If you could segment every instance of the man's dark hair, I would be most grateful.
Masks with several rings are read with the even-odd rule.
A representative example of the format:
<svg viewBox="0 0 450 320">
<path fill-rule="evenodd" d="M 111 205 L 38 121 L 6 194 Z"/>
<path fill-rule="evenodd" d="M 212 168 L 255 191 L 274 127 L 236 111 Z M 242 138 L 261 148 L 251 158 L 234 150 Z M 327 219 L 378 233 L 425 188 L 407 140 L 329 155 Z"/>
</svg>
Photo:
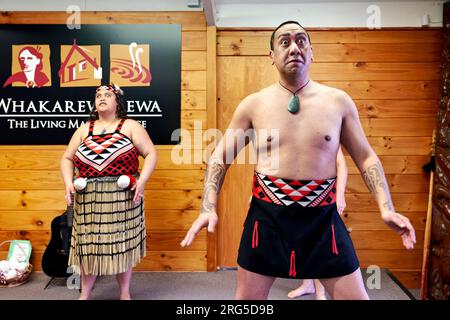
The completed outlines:
<svg viewBox="0 0 450 320">
<path fill-rule="evenodd" d="M 274 39 L 276 31 L 282 27 L 283 26 L 287 24 L 296 24 L 305 30 L 306 34 L 308 38 L 309 43 L 311 44 L 310 38 L 308 33 L 306 30 L 299 22 L 295 21 L 286 21 L 277 26 L 276 28 L 273 32 L 271 36 L 270 43 L 270 47 L 272 51 L 274 48 Z"/>
</svg>

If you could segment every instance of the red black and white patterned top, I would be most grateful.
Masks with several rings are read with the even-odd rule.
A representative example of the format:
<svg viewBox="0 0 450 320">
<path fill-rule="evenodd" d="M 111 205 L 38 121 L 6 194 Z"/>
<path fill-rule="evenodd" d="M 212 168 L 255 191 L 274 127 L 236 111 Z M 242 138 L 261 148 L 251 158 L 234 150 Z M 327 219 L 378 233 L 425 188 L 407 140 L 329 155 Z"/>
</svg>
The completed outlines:
<svg viewBox="0 0 450 320">
<path fill-rule="evenodd" d="M 138 172 L 139 164 L 139 152 L 128 137 L 120 132 L 122 126 L 126 119 L 122 119 L 113 133 L 109 133 L 93 135 L 93 130 L 95 121 L 91 119 L 89 127 L 89 134 L 83 141 L 78 148 L 75 154 L 73 162 L 75 167 L 79 170 L 79 176 L 87 178 L 109 176 L 117 176 L 125 174 L 134 174 Z"/>
</svg>

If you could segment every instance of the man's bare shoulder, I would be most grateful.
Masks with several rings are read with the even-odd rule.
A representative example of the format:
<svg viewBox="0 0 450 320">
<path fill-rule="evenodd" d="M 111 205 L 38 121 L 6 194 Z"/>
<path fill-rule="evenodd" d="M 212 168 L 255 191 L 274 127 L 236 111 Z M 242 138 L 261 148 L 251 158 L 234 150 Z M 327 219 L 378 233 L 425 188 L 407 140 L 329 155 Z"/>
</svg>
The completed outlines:
<svg viewBox="0 0 450 320">
<path fill-rule="evenodd" d="M 344 107 L 350 107 L 354 105 L 353 101 L 349 94 L 343 90 L 337 88 L 314 82 L 316 94 L 317 93 L 321 95 L 325 95 L 334 101 L 338 105 Z"/>
<path fill-rule="evenodd" d="M 258 107 L 262 105 L 266 101 L 269 96 L 273 95 L 274 85 L 264 88 L 259 91 L 250 94 L 243 99 L 239 105 L 237 109 L 240 112 L 250 113 L 258 109 Z"/>
</svg>

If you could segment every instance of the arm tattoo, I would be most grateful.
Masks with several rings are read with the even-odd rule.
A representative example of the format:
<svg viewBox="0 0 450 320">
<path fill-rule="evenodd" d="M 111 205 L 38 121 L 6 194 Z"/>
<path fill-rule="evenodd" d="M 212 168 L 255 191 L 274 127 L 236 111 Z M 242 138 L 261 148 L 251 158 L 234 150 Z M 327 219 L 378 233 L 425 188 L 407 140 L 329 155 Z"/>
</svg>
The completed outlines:
<svg viewBox="0 0 450 320">
<path fill-rule="evenodd" d="M 383 203 L 382 207 L 389 210 L 394 211 L 394 207 L 392 201 L 390 197 L 389 189 L 385 178 L 381 164 L 378 162 L 370 166 L 363 172 L 363 177 L 366 184 L 371 192 L 376 196 L 380 193 L 380 189 L 385 192 L 386 196 L 388 200 Z"/>
<path fill-rule="evenodd" d="M 203 198 L 202 202 L 201 213 L 207 213 L 215 210 L 216 206 L 216 201 L 211 201 L 208 196 L 212 193 L 217 195 L 220 189 L 223 182 L 226 171 L 226 165 L 215 161 L 213 161 L 208 165 L 206 170 L 204 187 Z"/>
<path fill-rule="evenodd" d="M 387 191 L 387 187 L 383 180 L 383 171 L 380 164 L 376 162 L 376 164 L 369 166 L 363 173 L 363 177 L 370 191 L 376 194 L 378 194 L 377 186 L 378 187 L 379 187 L 386 191 Z"/>
</svg>

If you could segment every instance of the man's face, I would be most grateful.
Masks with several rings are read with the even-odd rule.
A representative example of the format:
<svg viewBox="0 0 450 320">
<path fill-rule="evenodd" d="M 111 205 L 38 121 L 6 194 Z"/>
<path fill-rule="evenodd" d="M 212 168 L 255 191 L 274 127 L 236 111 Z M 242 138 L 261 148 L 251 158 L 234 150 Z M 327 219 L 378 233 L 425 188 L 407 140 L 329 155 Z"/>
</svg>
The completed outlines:
<svg viewBox="0 0 450 320">
<path fill-rule="evenodd" d="M 269 52 L 273 63 L 281 73 L 285 73 L 290 74 L 294 73 L 298 74 L 307 70 L 313 58 L 311 45 L 308 40 L 308 37 L 305 30 L 297 24 L 286 24 L 275 32 L 273 44 L 274 49 Z"/>
<path fill-rule="evenodd" d="M 26 72 L 31 71 L 36 69 L 40 62 L 40 59 L 35 56 L 31 54 L 27 49 L 20 54 L 19 59 L 22 70 Z"/>
</svg>

